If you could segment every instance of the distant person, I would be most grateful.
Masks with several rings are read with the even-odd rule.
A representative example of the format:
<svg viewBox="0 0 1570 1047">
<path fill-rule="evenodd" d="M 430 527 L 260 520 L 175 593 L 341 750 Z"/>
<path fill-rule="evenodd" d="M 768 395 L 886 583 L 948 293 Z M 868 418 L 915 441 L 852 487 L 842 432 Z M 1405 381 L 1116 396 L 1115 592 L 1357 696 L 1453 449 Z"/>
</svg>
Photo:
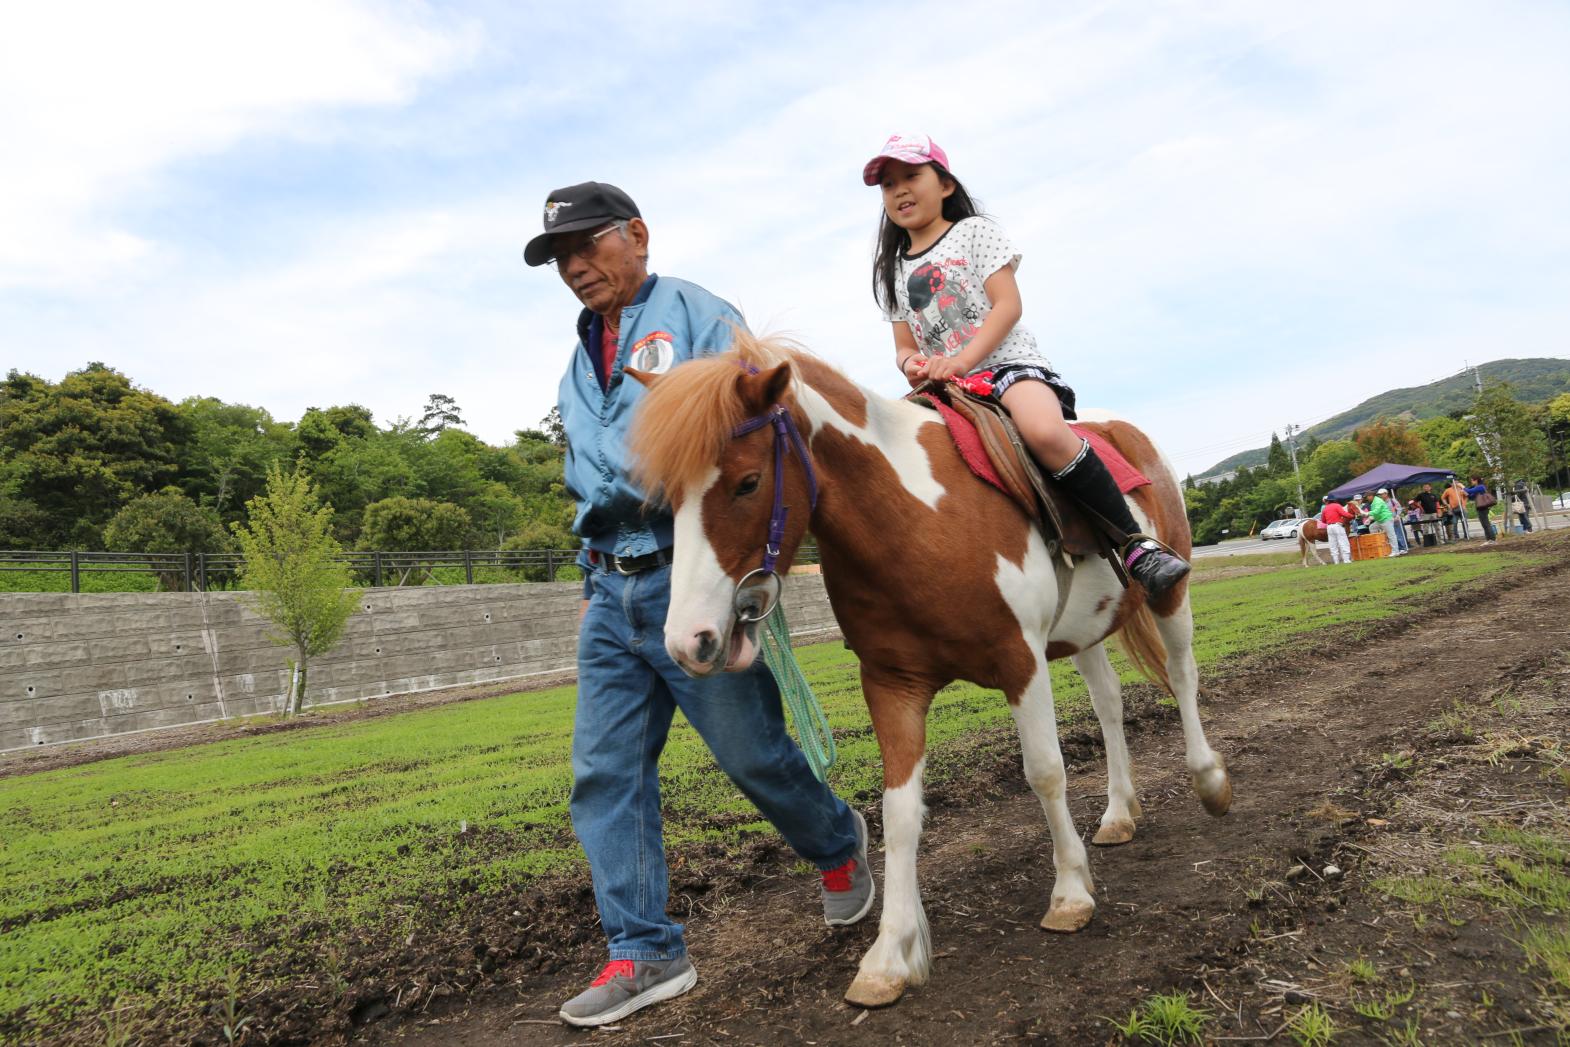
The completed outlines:
<svg viewBox="0 0 1570 1047">
<path fill-rule="evenodd" d="M 1491 518 L 1492 508 L 1498 500 L 1479 475 L 1473 475 L 1470 479 L 1470 485 L 1464 489 L 1468 498 L 1472 500 L 1484 537 L 1484 545 L 1494 544 L 1497 537 Z"/>
<path fill-rule="evenodd" d="M 1354 494 L 1349 497 L 1344 506 L 1350 517 L 1348 525 L 1348 534 L 1353 535 L 1360 535 L 1367 532 L 1367 523 L 1366 512 L 1362 500 L 1368 496 L 1364 495 Z"/>
<path fill-rule="evenodd" d="M 1530 516 L 1529 495 L 1523 483 L 1517 482 L 1513 492 L 1511 502 L 1511 511 L 1517 515 L 1522 532 L 1527 533 L 1532 532 L 1533 528 Z"/>
<path fill-rule="evenodd" d="M 645 387 L 624 374 L 628 367 L 659 374 L 694 357 L 726 350 L 743 319 L 732 306 L 695 284 L 647 272 L 650 231 L 630 196 L 614 186 L 590 181 L 551 192 L 544 207 L 544 232 L 529 242 L 523 256 L 531 267 L 550 263 L 583 307 L 576 317 L 575 344 L 559 387 L 558 405 L 566 437 L 565 482 L 577 505 L 573 530 L 582 538 L 585 579 L 578 647 L 578 688 L 572 747 L 571 823 L 586 853 L 610 960 L 587 990 L 562 1005 L 558 1017 L 573 1026 L 600 1026 L 690 990 L 698 977 L 686 953 L 683 926 L 669 915 L 658 762 L 678 708 L 736 786 L 777 829 L 793 850 L 819 870 L 825 921 L 832 926 L 856 923 L 872 908 L 874 887 L 867 861 L 867 829 L 863 818 L 814 777 L 805 757 L 787 732 L 777 683 L 761 658 L 747 671 L 692 679 L 673 662 L 662 641 L 671 588 L 673 521 L 669 510 L 650 506 L 628 473 L 627 428 Z"/>
<path fill-rule="evenodd" d="M 1443 522 L 1445 527 L 1448 541 L 1455 541 L 1467 500 L 1464 489 L 1456 479 L 1452 478 L 1440 495 L 1439 502 L 1444 508 Z"/>
<path fill-rule="evenodd" d="M 1393 489 L 1384 492 L 1387 503 L 1392 511 L 1396 536 L 1401 553 L 1409 552 L 1409 542 L 1406 534 L 1405 521 L 1405 509 Z"/>
<path fill-rule="evenodd" d="M 1338 502 L 1331 500 L 1327 496 L 1320 514 L 1320 519 L 1324 525 L 1333 563 L 1350 563 L 1352 559 L 1347 530 L 1347 525 L 1352 518 L 1352 514 Z"/>
<path fill-rule="evenodd" d="M 1379 488 L 1370 501 L 1367 510 L 1369 520 L 1386 534 L 1390 550 L 1387 555 L 1391 559 L 1403 554 L 1395 512 L 1386 500 L 1389 494 L 1387 488 Z"/>
</svg>

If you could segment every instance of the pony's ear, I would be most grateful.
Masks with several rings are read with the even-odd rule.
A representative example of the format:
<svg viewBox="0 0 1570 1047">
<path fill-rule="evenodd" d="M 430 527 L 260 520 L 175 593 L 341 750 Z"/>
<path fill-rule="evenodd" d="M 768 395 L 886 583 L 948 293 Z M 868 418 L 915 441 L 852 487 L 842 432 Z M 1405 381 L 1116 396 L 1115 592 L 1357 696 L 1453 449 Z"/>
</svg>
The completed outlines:
<svg viewBox="0 0 1570 1047">
<path fill-rule="evenodd" d="M 655 383 L 660 380 L 663 376 L 656 373 L 643 371 L 630 367 L 624 368 L 624 374 L 633 378 L 643 385 L 648 388 L 652 388 Z"/>
<path fill-rule="evenodd" d="M 791 378 L 791 368 L 787 361 L 770 368 L 753 373 L 743 372 L 738 379 L 738 390 L 746 410 L 751 414 L 760 414 L 781 400 L 788 388 Z"/>
</svg>

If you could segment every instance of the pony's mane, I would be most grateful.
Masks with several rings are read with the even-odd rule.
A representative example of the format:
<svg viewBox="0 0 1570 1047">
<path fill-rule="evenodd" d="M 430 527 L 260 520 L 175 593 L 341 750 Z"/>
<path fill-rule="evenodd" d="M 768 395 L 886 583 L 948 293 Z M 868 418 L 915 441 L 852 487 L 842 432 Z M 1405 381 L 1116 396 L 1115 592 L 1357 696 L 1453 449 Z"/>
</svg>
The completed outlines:
<svg viewBox="0 0 1570 1047">
<path fill-rule="evenodd" d="M 751 369 L 763 370 L 808 355 L 798 346 L 782 338 L 760 338 L 737 329 L 731 351 L 694 359 L 675 367 L 652 384 L 639 407 L 629 437 L 634 456 L 632 476 L 654 502 L 670 491 L 680 489 L 701 479 L 718 462 L 736 427 L 747 418 L 747 409 L 739 394 L 737 376 Z"/>
</svg>

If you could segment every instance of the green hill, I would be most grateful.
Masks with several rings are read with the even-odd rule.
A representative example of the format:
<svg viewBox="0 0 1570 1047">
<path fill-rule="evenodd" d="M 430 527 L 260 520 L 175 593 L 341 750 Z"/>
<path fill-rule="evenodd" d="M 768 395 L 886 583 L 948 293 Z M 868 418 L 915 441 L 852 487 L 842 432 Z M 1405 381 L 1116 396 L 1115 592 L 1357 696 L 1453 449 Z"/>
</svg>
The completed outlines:
<svg viewBox="0 0 1570 1047">
<path fill-rule="evenodd" d="M 1320 441 L 1347 438 L 1357 429 L 1381 417 L 1394 417 L 1409 413 L 1416 421 L 1470 408 L 1476 391 L 1472 370 L 1467 371 L 1423 386 L 1396 389 L 1371 397 L 1351 409 L 1304 430 L 1300 438 L 1317 437 Z M 1498 359 L 1476 367 L 1483 379 L 1510 382 L 1518 400 L 1531 403 L 1545 402 L 1570 390 L 1570 359 L 1556 358 Z M 1268 446 L 1233 454 L 1197 476 L 1202 478 L 1247 466 L 1251 468 L 1267 463 Z"/>
</svg>

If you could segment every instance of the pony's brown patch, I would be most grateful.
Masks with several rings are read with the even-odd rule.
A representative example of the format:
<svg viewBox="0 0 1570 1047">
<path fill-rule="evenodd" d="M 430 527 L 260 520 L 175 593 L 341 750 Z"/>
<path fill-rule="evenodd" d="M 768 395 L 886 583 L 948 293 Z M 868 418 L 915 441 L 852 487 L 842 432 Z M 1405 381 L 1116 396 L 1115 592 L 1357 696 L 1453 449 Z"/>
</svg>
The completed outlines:
<svg viewBox="0 0 1570 1047">
<path fill-rule="evenodd" d="M 868 404 L 865 394 L 840 372 L 822 361 L 799 349 L 792 354 L 792 360 L 804 381 L 828 401 L 833 408 L 849 423 L 858 427 L 865 427 L 868 415 Z"/>
</svg>

